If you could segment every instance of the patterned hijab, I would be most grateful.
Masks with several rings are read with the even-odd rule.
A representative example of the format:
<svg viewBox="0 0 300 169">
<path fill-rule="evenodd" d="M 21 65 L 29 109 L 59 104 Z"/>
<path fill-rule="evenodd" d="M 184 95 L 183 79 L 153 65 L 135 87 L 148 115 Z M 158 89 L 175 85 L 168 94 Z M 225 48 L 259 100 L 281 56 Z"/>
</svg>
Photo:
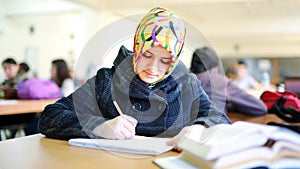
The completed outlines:
<svg viewBox="0 0 300 169">
<path fill-rule="evenodd" d="M 162 80 L 169 76 L 174 69 L 178 62 L 178 58 L 183 51 L 184 42 L 185 38 L 186 31 L 185 26 L 183 22 L 180 18 L 170 11 L 161 7 L 157 7 L 150 10 L 148 14 L 142 19 L 137 28 L 134 38 L 134 58 L 133 60 L 134 70 L 136 74 L 136 64 L 139 59 L 145 51 L 153 47 L 158 46 L 162 46 L 170 52 L 172 57 L 172 61 L 170 67 L 165 76 L 163 76 L 161 80 Z"/>
</svg>

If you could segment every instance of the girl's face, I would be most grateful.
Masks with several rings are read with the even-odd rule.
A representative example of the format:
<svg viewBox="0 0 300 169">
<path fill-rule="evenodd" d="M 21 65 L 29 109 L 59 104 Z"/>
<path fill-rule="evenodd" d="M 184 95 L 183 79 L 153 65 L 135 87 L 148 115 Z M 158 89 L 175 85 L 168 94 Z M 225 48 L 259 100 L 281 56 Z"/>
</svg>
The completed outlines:
<svg viewBox="0 0 300 169">
<path fill-rule="evenodd" d="M 136 66 L 136 71 L 141 80 L 149 84 L 154 83 L 158 81 L 166 74 L 169 69 L 172 60 L 170 52 L 168 51 L 164 48 L 160 46 L 156 46 L 154 47 L 149 49 L 141 55 L 137 61 Z"/>
</svg>

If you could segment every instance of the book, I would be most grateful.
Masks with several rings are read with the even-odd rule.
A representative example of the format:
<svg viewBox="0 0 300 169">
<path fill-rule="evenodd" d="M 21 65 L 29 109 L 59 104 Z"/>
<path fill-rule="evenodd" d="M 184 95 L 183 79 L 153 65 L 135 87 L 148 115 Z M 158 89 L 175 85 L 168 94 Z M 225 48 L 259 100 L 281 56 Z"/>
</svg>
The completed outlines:
<svg viewBox="0 0 300 169">
<path fill-rule="evenodd" d="M 71 139 L 68 141 L 69 145 L 74 146 L 89 148 L 99 149 L 107 151 L 120 152 L 136 154 L 147 155 L 159 155 L 164 153 L 172 149 L 173 148 L 172 146 L 168 146 L 166 142 L 170 139 L 168 138 L 149 137 L 139 136 L 135 136 L 135 137 L 131 139 L 121 140 L 99 139 L 95 139 L 79 138 Z"/>
<path fill-rule="evenodd" d="M 275 152 L 267 148 L 257 148 L 253 149 L 250 149 L 246 151 L 239 153 L 227 156 L 221 157 L 220 159 L 212 160 L 206 160 L 200 159 L 184 151 L 178 156 L 164 157 L 153 160 L 153 162 L 161 168 L 166 169 L 183 169 L 181 168 L 188 169 L 230 169 L 253 168 L 260 168 L 258 167 L 265 168 L 279 169 L 288 168 L 299 168 L 300 164 L 300 158 L 299 151 L 296 152 L 292 151 L 281 150 L 279 154 L 275 155 Z"/>
<path fill-rule="evenodd" d="M 213 126 L 209 128 L 199 125 L 195 126 L 178 144 L 179 148 L 186 150 L 198 157 L 207 160 L 211 160 L 232 153 L 250 148 L 264 145 L 269 140 L 277 140 L 288 141 L 297 145 L 300 144 L 300 135 L 286 128 L 276 126 L 272 126 L 247 122 L 238 121 L 232 124 L 221 124 Z"/>
<path fill-rule="evenodd" d="M 218 169 L 247 168 L 251 168 L 263 166 L 273 168 L 283 168 L 300 166 L 300 135 L 297 133 L 284 127 L 272 126 L 247 122 L 235 122 L 233 125 L 221 124 L 208 128 L 200 126 L 193 127 L 191 131 L 180 141 L 178 145 L 183 151 L 179 156 L 160 158 L 154 160 L 154 163 L 163 168 L 189 168 L 200 168 L 209 169 L 214 168 Z"/>
</svg>

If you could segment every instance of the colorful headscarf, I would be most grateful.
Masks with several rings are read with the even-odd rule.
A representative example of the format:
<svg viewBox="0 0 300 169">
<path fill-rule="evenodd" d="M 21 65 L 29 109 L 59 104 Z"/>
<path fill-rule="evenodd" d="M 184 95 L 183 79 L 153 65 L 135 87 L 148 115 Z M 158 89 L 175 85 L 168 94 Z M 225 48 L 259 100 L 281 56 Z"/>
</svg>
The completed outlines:
<svg viewBox="0 0 300 169">
<path fill-rule="evenodd" d="M 184 42 L 185 38 L 186 31 L 185 26 L 182 20 L 177 16 L 170 11 L 161 7 L 157 7 L 150 10 L 148 14 L 143 18 L 137 28 L 134 39 L 134 58 L 133 60 L 134 70 L 136 73 L 136 64 L 142 54 L 147 50 L 155 46 L 161 46 L 168 50 L 171 54 L 172 58 L 172 62 L 169 69 L 166 74 L 161 80 L 167 77 L 172 71 L 175 67 L 178 61 L 178 58 L 183 51 Z"/>
</svg>

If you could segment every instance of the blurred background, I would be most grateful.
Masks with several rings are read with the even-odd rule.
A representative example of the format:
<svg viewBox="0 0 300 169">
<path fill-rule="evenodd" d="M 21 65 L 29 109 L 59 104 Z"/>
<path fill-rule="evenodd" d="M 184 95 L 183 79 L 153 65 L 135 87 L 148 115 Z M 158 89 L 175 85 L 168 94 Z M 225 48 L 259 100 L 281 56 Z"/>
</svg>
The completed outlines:
<svg viewBox="0 0 300 169">
<path fill-rule="evenodd" d="M 300 0 L 160 0 L 147 0 L 141 1 L 129 0 L 14 0 L 0 0 L 0 61 L 12 56 L 19 62 L 25 61 L 29 64 L 33 73 L 42 78 L 50 78 L 51 59 L 64 58 L 72 70 L 76 66 L 80 55 L 85 45 L 93 35 L 107 25 L 121 18 L 138 14 L 143 14 L 156 6 L 160 6 L 168 8 L 199 30 L 205 35 L 222 60 L 225 68 L 227 63 L 243 59 L 247 64 L 251 74 L 259 80 L 263 66 L 258 65 L 267 65 L 271 76 L 271 83 L 276 84 L 282 82 L 286 76 L 300 76 Z M 191 53 L 185 52 L 185 62 L 188 68 Z M 5 78 L 4 71 L 0 69 L 0 82 Z M 131 22 L 137 26 L 139 20 Z M 110 37 L 103 37 L 104 42 Z"/>
</svg>

